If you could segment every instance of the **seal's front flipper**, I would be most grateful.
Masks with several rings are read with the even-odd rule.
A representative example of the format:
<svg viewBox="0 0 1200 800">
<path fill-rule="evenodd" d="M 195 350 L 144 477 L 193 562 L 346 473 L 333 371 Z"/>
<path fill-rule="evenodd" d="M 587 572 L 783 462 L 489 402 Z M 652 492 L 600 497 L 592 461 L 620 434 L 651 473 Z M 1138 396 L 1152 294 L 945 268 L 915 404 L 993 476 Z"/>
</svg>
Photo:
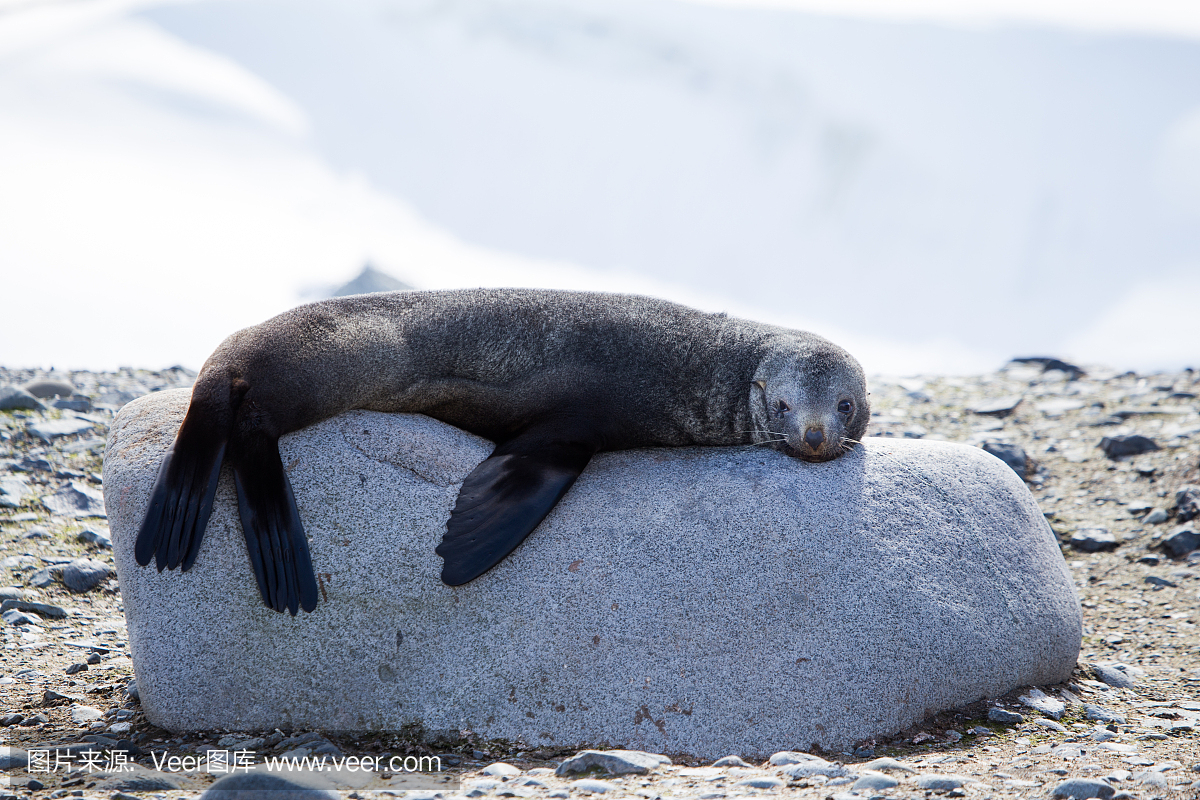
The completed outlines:
<svg viewBox="0 0 1200 800">
<path fill-rule="evenodd" d="M 530 432 L 505 443 L 468 475 L 462 486 L 443 539 L 435 551 L 445 560 L 441 580 L 452 587 L 462 585 L 478 577 L 499 563 L 531 533 L 576 480 L 596 450 L 596 446 L 585 442 L 549 438 Z"/>
<path fill-rule="evenodd" d="M 185 419 L 177 438 L 164 457 L 152 489 L 149 507 L 135 543 L 135 560 L 143 567 L 154 557 L 158 571 L 180 567 L 186 572 L 195 562 L 206 526 L 211 513 L 226 443 L 224 433 L 217 434 L 194 420 Z"/>
<path fill-rule="evenodd" d="M 309 612 L 316 608 L 318 591 L 309 553 L 307 539 L 297 510 L 293 492 L 280 459 L 277 438 L 256 437 L 251 441 L 238 441 L 229 458 L 233 464 L 239 511 L 248 553 L 262 598 L 268 607 L 281 612 L 286 609 L 294 616 L 300 607 Z"/>
</svg>

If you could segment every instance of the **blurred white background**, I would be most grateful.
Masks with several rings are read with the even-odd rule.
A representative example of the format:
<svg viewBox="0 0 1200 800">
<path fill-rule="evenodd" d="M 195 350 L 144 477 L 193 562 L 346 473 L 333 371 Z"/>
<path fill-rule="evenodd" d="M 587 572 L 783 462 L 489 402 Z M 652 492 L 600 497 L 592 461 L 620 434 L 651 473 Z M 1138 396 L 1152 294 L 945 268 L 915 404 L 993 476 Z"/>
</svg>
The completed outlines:
<svg viewBox="0 0 1200 800">
<path fill-rule="evenodd" d="M 11 367 L 198 366 L 224 336 L 352 279 L 367 262 L 417 288 L 512 285 L 634 291 L 820 332 L 852 350 L 873 374 L 993 370 L 1011 356 L 1046 355 L 1140 371 L 1200 365 L 1200 7 L 1191 2 L 1084 2 L 1077 0 L 302 0 L 0 0 L 0 364 Z"/>
</svg>

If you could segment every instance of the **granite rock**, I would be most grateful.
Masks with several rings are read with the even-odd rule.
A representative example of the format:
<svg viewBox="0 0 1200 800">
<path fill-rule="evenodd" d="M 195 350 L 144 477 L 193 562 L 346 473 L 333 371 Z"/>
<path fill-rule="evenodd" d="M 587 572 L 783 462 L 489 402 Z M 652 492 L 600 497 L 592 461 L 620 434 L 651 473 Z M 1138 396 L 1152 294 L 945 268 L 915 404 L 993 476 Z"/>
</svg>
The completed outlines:
<svg viewBox="0 0 1200 800">
<path fill-rule="evenodd" d="M 497 568 L 463 588 L 442 585 L 435 552 L 462 478 L 490 452 L 490 443 L 425 417 L 353 411 L 283 438 L 281 451 L 311 543 L 323 599 L 315 612 L 292 618 L 263 606 L 249 568 L 228 469 L 196 565 L 186 574 L 136 566 L 132 551 L 158 465 L 186 410 L 187 390 L 151 393 L 126 406 L 113 424 L 103 471 L 106 502 L 141 702 L 148 721 L 171 730 L 468 728 L 484 738 L 521 739 L 562 747 L 599 744 L 718 757 L 734 752 L 759 757 L 796 744 L 834 749 L 906 728 L 931 713 L 1026 686 L 1064 682 L 1074 667 L 1082 635 L 1079 603 L 1057 543 L 1027 488 L 1008 466 L 974 447 L 932 441 L 872 440 L 841 459 L 816 466 L 757 448 L 662 449 L 600 454 L 534 534 Z"/>
</svg>

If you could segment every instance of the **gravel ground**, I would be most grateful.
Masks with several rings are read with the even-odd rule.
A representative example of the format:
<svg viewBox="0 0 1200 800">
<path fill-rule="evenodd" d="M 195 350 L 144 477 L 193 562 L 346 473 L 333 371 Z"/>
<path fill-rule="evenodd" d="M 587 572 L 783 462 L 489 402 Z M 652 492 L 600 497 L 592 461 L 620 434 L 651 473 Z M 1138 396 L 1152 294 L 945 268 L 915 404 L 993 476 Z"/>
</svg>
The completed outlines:
<svg viewBox="0 0 1200 800">
<path fill-rule="evenodd" d="M 191 384 L 187 370 L 54 373 L 0 368 L 0 388 L 50 378 L 72 382 L 74 397 L 42 400 L 45 410 L 0 410 L 0 588 L 6 602 L 0 675 L 0 735 L 5 745 L 36 753 L 57 748 L 61 762 L 47 771 L 9 770 L 0 797 L 192 798 L 219 775 L 155 770 L 165 756 L 205 758 L 208 750 L 245 753 L 259 761 L 270 755 L 383 756 L 382 760 L 438 755 L 444 770 L 441 782 L 414 782 L 402 769 L 374 771 L 370 785 L 348 795 L 564 797 L 589 795 L 717 798 L 766 795 L 843 800 L 940 796 L 978 798 L 1050 797 L 1056 788 L 1108 797 L 1200 797 L 1200 635 L 1200 516 L 1200 487 L 1200 435 L 1200 373 L 1118 374 L 1095 367 L 1081 375 L 1070 364 L 1010 363 L 998 372 L 981 376 L 874 379 L 872 435 L 953 440 L 986 447 L 1023 475 L 1061 541 L 1083 604 L 1084 636 L 1078 669 L 1068 685 L 1029 688 L 937 716 L 908 731 L 860 744 L 852 753 L 817 753 L 824 763 L 782 754 L 773 761 L 710 766 L 678 753 L 645 774 L 614 776 L 601 771 L 558 777 L 553 770 L 574 753 L 542 751 L 465 736 L 457 741 L 428 742 L 416 731 L 370 736 L 271 731 L 174 735 L 146 723 L 135 698 L 120 597 L 98 496 L 103 448 L 109 422 L 123 403 L 148 391 Z M 116 751 L 145 769 L 97 772 L 121 763 Z"/>
</svg>

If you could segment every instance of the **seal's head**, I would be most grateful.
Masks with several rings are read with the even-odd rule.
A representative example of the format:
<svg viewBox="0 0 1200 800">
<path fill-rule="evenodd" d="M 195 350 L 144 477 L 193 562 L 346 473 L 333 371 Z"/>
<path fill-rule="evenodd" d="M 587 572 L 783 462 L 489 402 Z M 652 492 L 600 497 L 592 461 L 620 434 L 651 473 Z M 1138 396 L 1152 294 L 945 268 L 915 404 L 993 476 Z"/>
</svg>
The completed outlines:
<svg viewBox="0 0 1200 800">
<path fill-rule="evenodd" d="M 840 456 L 859 442 L 867 429 L 870 413 L 864 373 L 856 360 L 842 348 L 810 333 L 780 341 L 758 365 L 750 391 L 750 403 L 754 425 L 753 440 L 791 456 L 812 462 L 828 461 Z"/>
</svg>

